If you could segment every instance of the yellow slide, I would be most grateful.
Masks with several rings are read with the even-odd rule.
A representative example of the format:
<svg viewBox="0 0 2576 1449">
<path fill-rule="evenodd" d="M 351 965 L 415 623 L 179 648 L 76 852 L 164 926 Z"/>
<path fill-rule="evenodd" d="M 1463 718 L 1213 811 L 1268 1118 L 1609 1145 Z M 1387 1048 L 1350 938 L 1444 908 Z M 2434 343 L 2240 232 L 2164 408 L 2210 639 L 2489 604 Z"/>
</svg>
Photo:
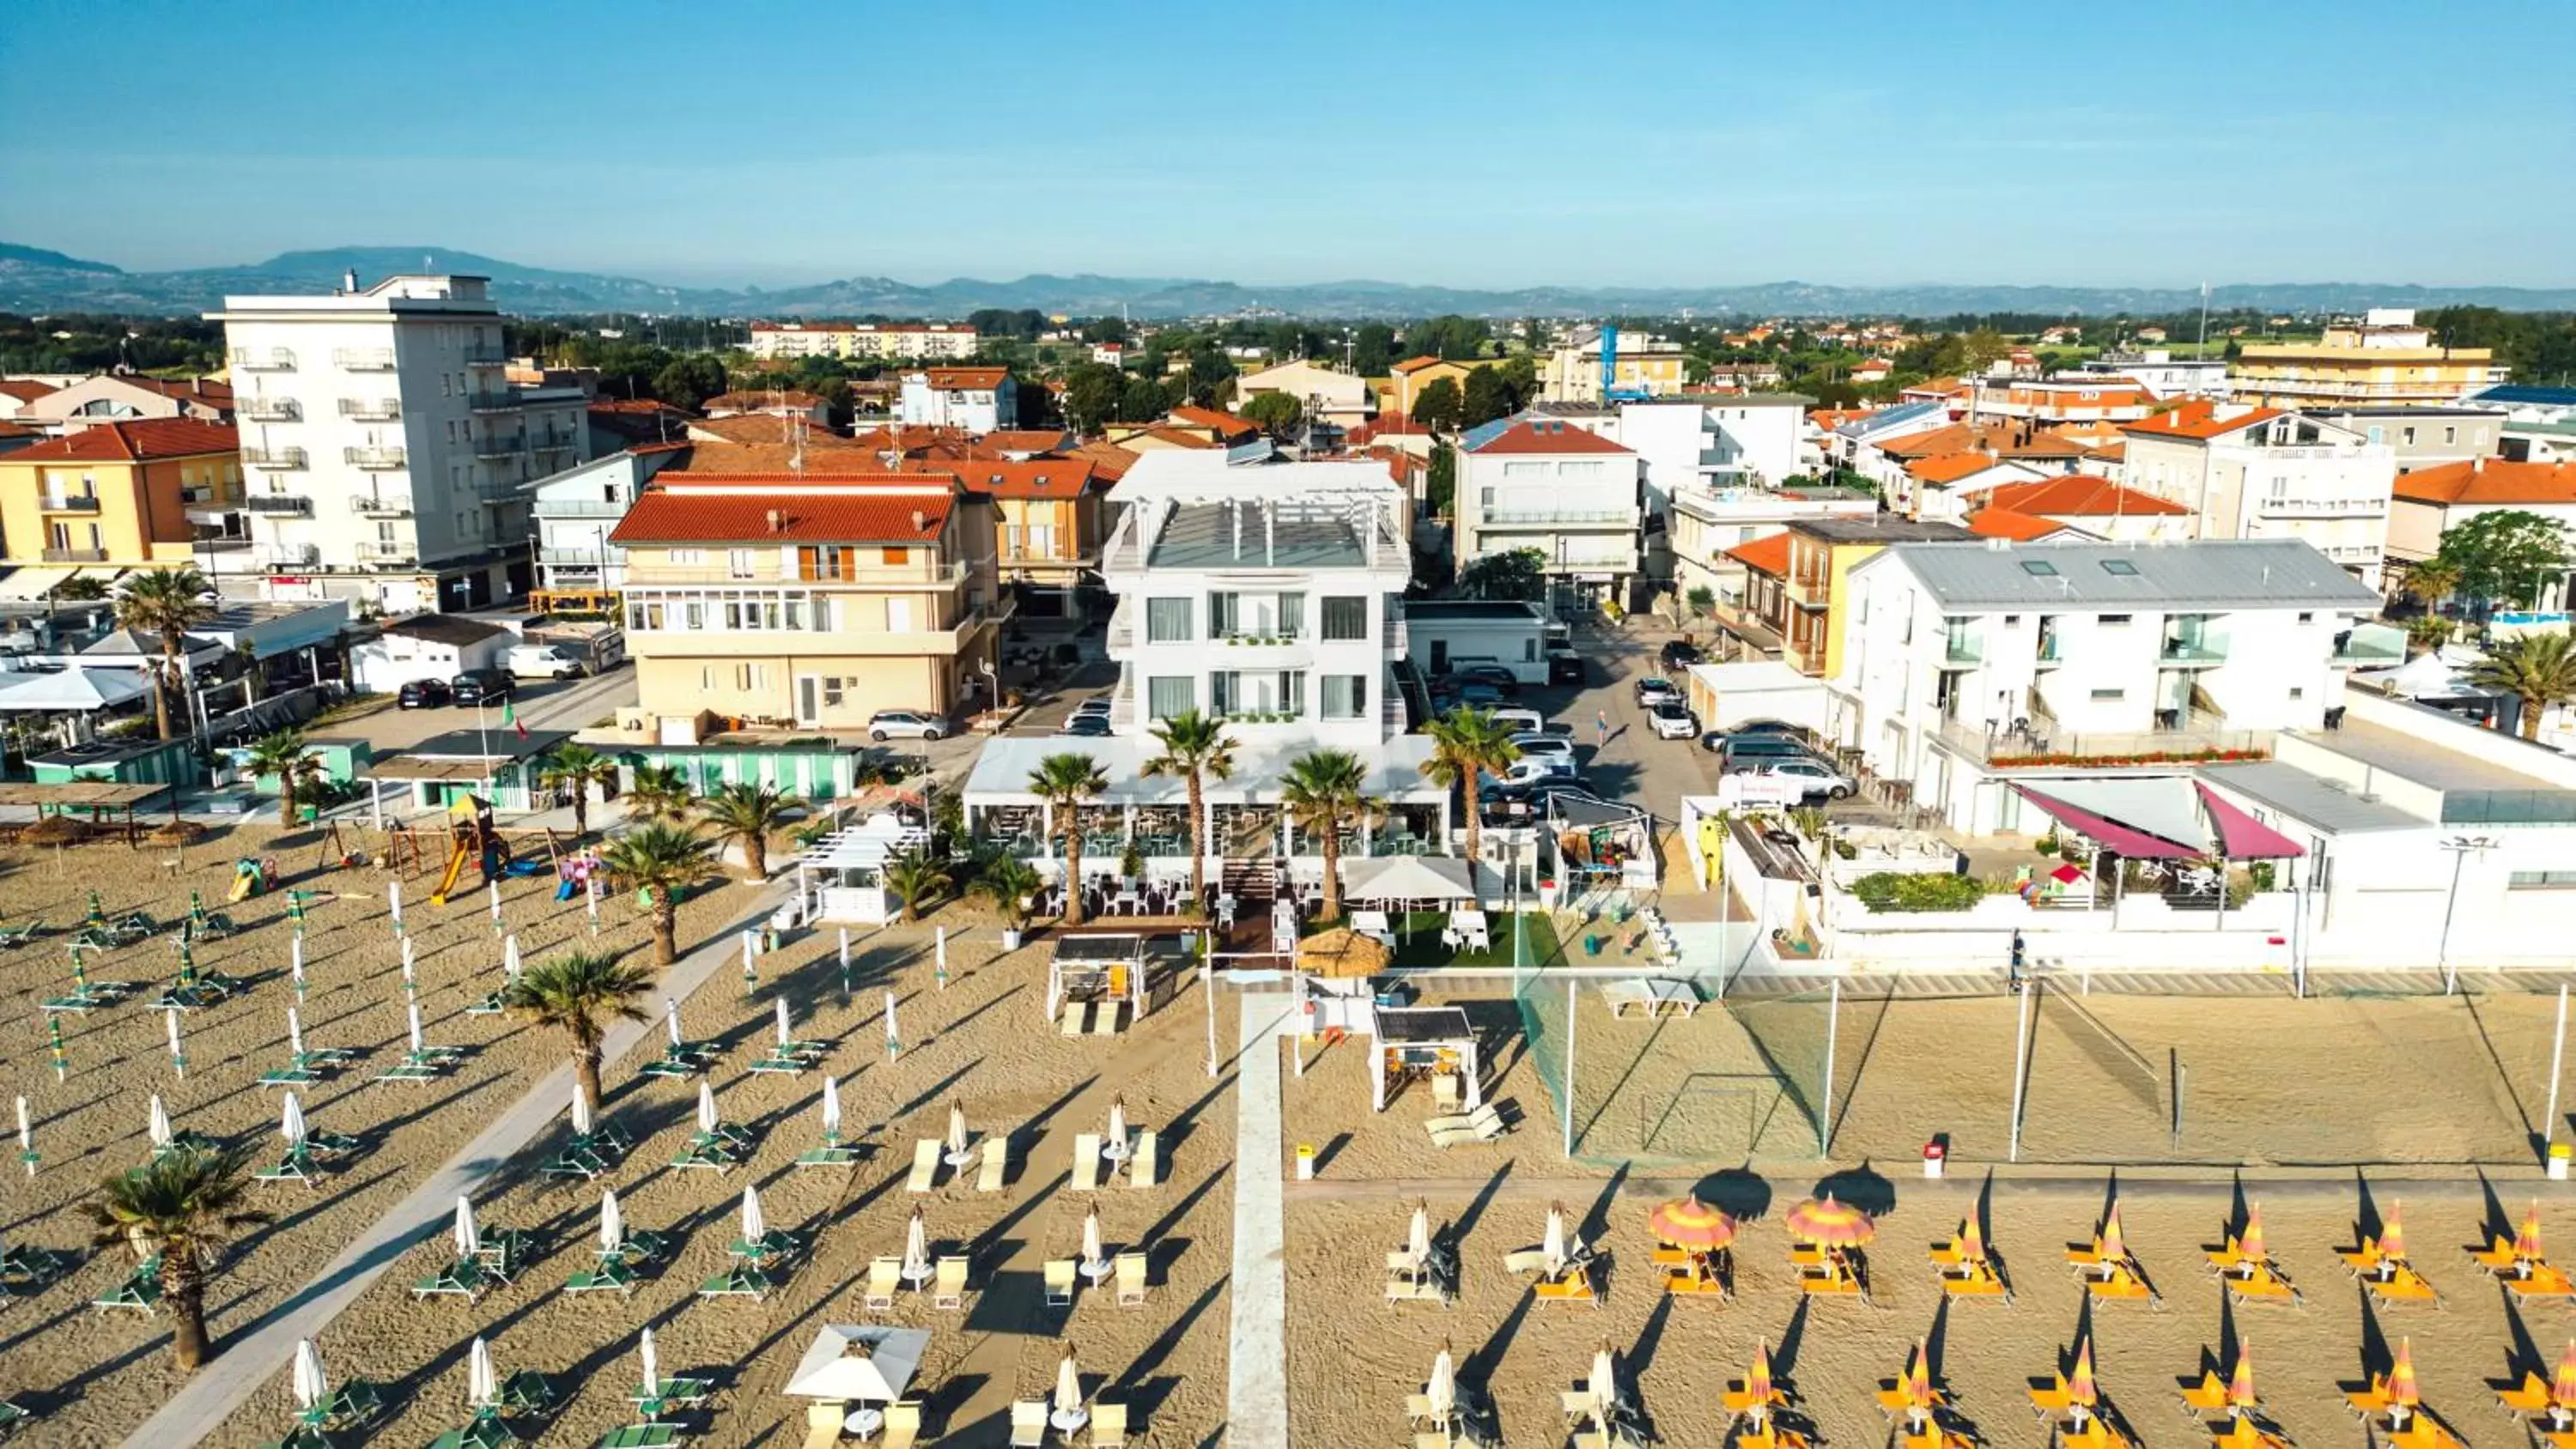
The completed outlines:
<svg viewBox="0 0 2576 1449">
<path fill-rule="evenodd" d="M 259 879 L 255 873 L 249 872 L 238 873 L 236 881 L 228 896 L 229 903 L 240 903 L 250 896 Z"/>
<path fill-rule="evenodd" d="M 444 906 L 468 858 L 469 850 L 465 844 L 459 843 L 454 847 L 439 886 L 429 899 L 432 906 Z"/>
</svg>

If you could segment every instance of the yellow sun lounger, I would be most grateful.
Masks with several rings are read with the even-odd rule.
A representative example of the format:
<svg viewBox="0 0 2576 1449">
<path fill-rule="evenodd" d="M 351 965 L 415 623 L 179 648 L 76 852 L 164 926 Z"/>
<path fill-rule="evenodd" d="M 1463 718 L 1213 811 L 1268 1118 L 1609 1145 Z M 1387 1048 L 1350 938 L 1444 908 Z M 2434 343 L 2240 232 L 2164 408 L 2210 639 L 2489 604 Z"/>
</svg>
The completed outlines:
<svg viewBox="0 0 2576 1449">
<path fill-rule="evenodd" d="M 2227 1408 L 2227 1382 L 2213 1369 L 2205 1369 L 2198 1381 L 2182 1381 L 2179 1388 L 2180 1395 L 2187 1409 L 2195 1414 L 2225 1412 Z"/>
<path fill-rule="evenodd" d="M 2296 1305 L 2303 1301 L 2296 1287 L 2267 1260 L 2239 1260 L 2253 1265 L 2250 1273 L 2240 1270 L 2223 1272 L 2220 1276 L 2225 1290 L 2239 1302 L 2287 1302 Z"/>
<path fill-rule="evenodd" d="M 907 1192 L 918 1194 L 934 1191 L 941 1162 L 941 1144 L 937 1139 L 917 1139 L 915 1152 L 906 1185 Z"/>
<path fill-rule="evenodd" d="M 1098 1190 L 1102 1140 L 1099 1133 L 1082 1133 L 1075 1136 L 1072 1152 L 1072 1172 L 1070 1186 L 1073 1191 L 1088 1192 Z"/>
<path fill-rule="evenodd" d="M 2497 1401 L 2507 1412 L 2524 1416 L 2545 1414 L 2551 1405 L 2548 1383 L 2539 1373 L 2527 1371 L 2519 1385 L 2496 1391 Z"/>
<path fill-rule="evenodd" d="M 2439 1295 L 2426 1278 L 2409 1264 L 2398 1260 L 2382 1260 L 2393 1265 L 2393 1272 L 2386 1278 L 2379 1277 L 2376 1271 L 2360 1274 L 2359 1281 L 2374 1299 L 2385 1304 L 2414 1303 L 2439 1303 Z"/>
<path fill-rule="evenodd" d="M 1535 1296 L 1539 1301 L 1574 1301 L 1589 1302 L 1599 1307 L 1598 1295 L 1587 1268 L 1576 1263 L 1560 1279 L 1539 1281 L 1533 1288 Z"/>
<path fill-rule="evenodd" d="M 983 1144 L 982 1160 L 977 1185 L 978 1192 L 997 1192 L 1003 1190 L 1010 1159 L 1009 1135 L 1004 1131 L 987 1136 Z"/>
</svg>

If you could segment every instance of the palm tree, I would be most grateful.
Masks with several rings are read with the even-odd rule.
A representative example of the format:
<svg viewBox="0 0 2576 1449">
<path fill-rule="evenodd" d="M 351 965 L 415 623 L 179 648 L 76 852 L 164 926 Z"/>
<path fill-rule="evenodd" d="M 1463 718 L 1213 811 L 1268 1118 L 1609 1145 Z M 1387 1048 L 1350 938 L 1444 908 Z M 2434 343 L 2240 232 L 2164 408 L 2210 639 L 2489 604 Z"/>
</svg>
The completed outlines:
<svg viewBox="0 0 2576 1449">
<path fill-rule="evenodd" d="M 766 879 L 768 837 L 785 827 L 799 807 L 799 801 L 770 785 L 750 782 L 733 782 L 725 785 L 699 803 L 700 814 L 715 830 L 718 841 L 741 843 L 749 883 L 760 884 Z"/>
<path fill-rule="evenodd" d="M 615 761 L 578 742 L 566 742 L 555 749 L 542 763 L 540 782 L 544 788 L 569 790 L 575 821 L 576 839 L 587 834 L 587 809 L 589 793 L 594 785 L 605 789 L 618 779 L 618 767 Z"/>
<path fill-rule="evenodd" d="M 1016 935 L 1027 928 L 1031 900 L 1043 886 L 1042 880 L 1033 867 L 1021 858 L 1006 853 L 995 857 L 970 887 L 974 893 L 992 902 L 1010 931 Z"/>
<path fill-rule="evenodd" d="M 613 1020 L 644 1021 L 648 1016 L 638 1000 L 655 988 L 657 973 L 609 953 L 574 951 L 536 962 L 506 988 L 500 1000 L 505 1011 L 535 1025 L 560 1028 L 570 1040 L 577 1082 L 587 1101 L 597 1107 L 604 1097 L 600 1076 L 603 1036 Z"/>
<path fill-rule="evenodd" d="M 2409 642 L 2419 650 L 2435 649 L 2449 642 L 2456 626 L 2451 621 L 2437 614 L 2428 614 L 2407 619 L 2405 627 Z"/>
<path fill-rule="evenodd" d="M 254 774 L 275 776 L 278 780 L 281 826 L 291 829 L 298 818 L 298 791 L 300 786 L 319 782 L 322 773 L 320 761 L 306 753 L 307 737 L 299 730 L 288 729 L 275 732 L 254 742 L 248 750 L 247 761 Z"/>
<path fill-rule="evenodd" d="M 687 815 L 692 795 L 686 776 L 678 766 L 637 765 L 633 770 L 631 781 L 625 793 L 629 816 L 642 820 L 678 821 Z"/>
<path fill-rule="evenodd" d="M 1368 819 L 1377 805 L 1365 792 L 1366 768 L 1355 754 L 1341 750 L 1317 750 L 1293 759 L 1280 780 L 1281 804 L 1299 828 L 1320 837 L 1324 866 L 1323 901 L 1320 919 L 1328 922 L 1340 918 L 1342 901 L 1339 873 L 1341 829 Z"/>
<path fill-rule="evenodd" d="M 902 906 L 901 919 L 905 924 L 917 921 L 922 904 L 951 888 L 954 879 L 943 863 L 924 850 L 916 849 L 898 855 L 887 862 L 884 880 Z"/>
<path fill-rule="evenodd" d="M 1029 777 L 1030 792 L 1052 809 L 1055 832 L 1064 841 L 1065 901 L 1064 923 L 1072 928 L 1083 925 L 1081 860 L 1084 836 L 1080 807 L 1104 793 L 1109 782 L 1091 756 L 1073 751 L 1045 756 Z"/>
<path fill-rule="evenodd" d="M 2474 665 L 2469 673 L 2470 682 L 2515 695 L 2522 702 L 2520 733 L 2525 740 L 2536 740 L 2544 711 L 2550 706 L 2576 697 L 2576 641 L 2565 631 L 2531 635 L 2498 647 L 2490 657 Z"/>
<path fill-rule="evenodd" d="M 1191 709 L 1155 722 L 1150 732 L 1162 747 L 1161 753 L 1144 762 L 1143 773 L 1149 776 L 1176 776 L 1186 781 L 1191 849 L 1192 900 L 1204 902 L 1205 814 L 1202 782 L 1209 777 L 1221 781 L 1231 777 L 1234 741 L 1226 734 L 1222 722 Z"/>
<path fill-rule="evenodd" d="M 655 821 L 632 830 L 610 842 L 602 854 L 603 863 L 617 878 L 645 893 L 650 903 L 656 964 L 667 968 L 676 961 L 676 909 L 678 894 L 701 879 L 707 872 L 711 843 L 687 829 Z"/>
<path fill-rule="evenodd" d="M 2439 604 L 2457 592 L 2463 573 L 2457 565 L 2436 556 L 2413 563 L 2407 569 L 2399 585 L 2403 591 L 2425 605 L 2428 610 L 2438 609 Z"/>
<path fill-rule="evenodd" d="M 1506 769 L 1521 753 L 1510 739 L 1510 730 L 1487 711 L 1460 707 L 1432 721 L 1425 730 L 1434 742 L 1434 752 L 1424 765 L 1423 774 L 1436 783 L 1462 789 L 1466 811 L 1466 843 L 1472 881 L 1475 864 L 1481 860 L 1481 842 L 1479 789 L 1482 775 Z"/>
<path fill-rule="evenodd" d="M 154 701 L 158 738 L 171 739 L 169 694 L 179 684 L 182 636 L 188 631 L 202 626 L 213 618 L 216 609 L 201 596 L 211 593 L 211 585 L 193 565 L 168 569 L 144 569 L 128 580 L 115 600 L 115 618 L 119 627 L 160 636 L 163 654 Z"/>
<path fill-rule="evenodd" d="M 183 1147 L 158 1154 L 151 1162 L 107 1176 L 85 1210 L 98 1227 L 99 1246 L 127 1245 L 142 1258 L 159 1257 L 162 1299 L 174 1316 L 174 1363 L 182 1373 L 195 1371 L 210 1355 L 203 1308 L 204 1277 L 218 1264 L 234 1228 L 268 1221 L 270 1215 L 241 1206 L 251 1185 L 245 1149 L 225 1151 Z"/>
</svg>

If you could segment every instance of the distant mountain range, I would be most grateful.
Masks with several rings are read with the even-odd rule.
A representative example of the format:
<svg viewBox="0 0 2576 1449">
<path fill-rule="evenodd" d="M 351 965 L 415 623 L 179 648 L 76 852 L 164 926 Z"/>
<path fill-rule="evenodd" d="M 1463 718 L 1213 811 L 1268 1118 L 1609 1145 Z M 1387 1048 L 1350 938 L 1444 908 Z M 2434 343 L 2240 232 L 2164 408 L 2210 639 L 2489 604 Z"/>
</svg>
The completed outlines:
<svg viewBox="0 0 2576 1449">
<path fill-rule="evenodd" d="M 225 295 L 328 292 L 352 269 L 369 282 L 391 273 L 424 269 L 489 276 L 501 308 L 523 316 L 621 312 L 744 318 L 959 317 L 981 308 L 1031 309 L 1050 314 L 1179 318 L 1265 312 L 1304 317 L 1418 317 L 1452 313 L 1487 317 L 1643 315 L 1942 316 L 1959 313 L 2168 314 L 2198 308 L 2201 295 L 2192 289 L 1974 285 L 1848 287 L 1791 281 L 1735 286 L 1632 288 L 1546 287 L 1490 290 L 1353 281 L 1258 287 L 1213 280 L 1034 275 L 1007 282 L 960 278 L 925 286 L 866 276 L 778 290 L 673 287 L 616 275 L 543 269 L 441 247 L 351 247 L 289 252 L 257 264 L 141 273 L 30 246 L 0 243 L 0 310 L 25 314 L 80 311 L 176 316 L 217 309 Z M 2511 310 L 2576 310 L 2576 288 L 2432 287 L 2398 284 L 2286 283 L 2221 286 L 2212 304 L 2296 313 L 2351 312 L 2374 306 L 2488 305 Z"/>
</svg>

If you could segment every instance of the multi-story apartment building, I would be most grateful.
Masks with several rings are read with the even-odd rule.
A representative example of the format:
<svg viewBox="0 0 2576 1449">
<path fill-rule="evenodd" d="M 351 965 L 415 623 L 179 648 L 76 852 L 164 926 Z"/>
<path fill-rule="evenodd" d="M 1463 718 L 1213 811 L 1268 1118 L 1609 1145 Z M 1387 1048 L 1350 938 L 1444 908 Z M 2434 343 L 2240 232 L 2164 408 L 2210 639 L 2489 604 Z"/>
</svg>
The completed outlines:
<svg viewBox="0 0 2576 1449">
<path fill-rule="evenodd" d="M 1000 581 L 1019 592 L 1021 608 L 1031 617 L 1081 619 L 1083 585 L 1097 578 L 1103 535 L 1103 480 L 1088 460 L 1034 459 L 993 462 L 972 460 L 922 465 L 926 471 L 947 470 L 969 494 L 987 500 L 994 533 L 993 552 Z"/>
<path fill-rule="evenodd" d="M 1359 426 L 1380 412 L 1381 401 L 1366 379 L 1300 358 L 1238 376 L 1235 401 L 1237 406 L 1265 393 L 1282 393 L 1299 401 L 1307 416 L 1345 430 Z M 1394 411 L 1391 401 L 1386 410 Z"/>
<path fill-rule="evenodd" d="M 1008 612 L 992 571 L 991 527 L 985 506 L 945 475 L 700 475 L 668 471 L 652 483 L 607 538 L 625 552 L 624 616 L 642 711 L 665 718 L 715 715 L 799 728 L 862 729 L 876 710 L 901 707 L 951 716 L 993 699 L 998 623 Z"/>
<path fill-rule="evenodd" d="M 1536 549 L 1558 599 L 1628 607 L 1640 572 L 1646 517 L 1643 495 L 1644 461 L 1636 451 L 1562 419 L 1502 419 L 1470 430 L 1460 439 L 1456 550 L 1460 563 L 1524 548 Z"/>
<path fill-rule="evenodd" d="M 2413 309 L 2371 309 L 2360 323 L 2329 327 L 2315 343 L 2247 345 L 2241 348 L 2230 380 L 2235 397 L 2283 409 L 2371 403 L 2447 405 L 2507 379 L 2507 371 L 2486 348 L 2444 348 L 2433 344 L 2428 330 L 2416 324 Z"/>
<path fill-rule="evenodd" d="M 2151 349 L 2133 352 L 2112 352 L 2077 363 L 2077 373 L 2098 378 L 2119 378 L 2137 383 L 2159 400 L 2198 396 L 2224 397 L 2227 393 L 2227 363 L 2221 358 L 2174 358 L 2169 350 Z"/>
<path fill-rule="evenodd" d="M 590 610 L 608 605 L 625 582 L 625 551 L 610 538 L 647 483 L 664 468 L 690 456 L 687 444 L 649 444 L 623 450 L 537 481 L 529 487 L 537 537 L 538 582 L 529 604 L 539 610 L 556 607 Z"/>
<path fill-rule="evenodd" d="M 904 373 L 897 412 L 899 422 L 908 425 L 961 430 L 976 435 L 1017 427 L 1016 385 L 1005 367 L 975 367 L 971 368 L 932 368 Z"/>
<path fill-rule="evenodd" d="M 2403 570 L 2437 554 L 2444 532 L 2482 514 L 2498 511 L 2528 512 L 2562 525 L 2576 538 L 2576 460 L 2555 462 L 2515 462 L 2499 458 L 2480 458 L 2415 470 L 2398 478 L 2394 485 L 2387 539 L 2388 562 L 2402 580 Z M 2554 576 L 2531 580 L 2539 589 L 2538 607 L 2547 610 L 2567 607 L 2571 580 L 2563 570 Z"/>
<path fill-rule="evenodd" d="M 2472 406 L 2496 410 L 2503 415 L 2498 451 L 2506 459 L 2521 462 L 2576 461 L 2576 387 L 2509 384 L 2483 390 L 2468 400 Z"/>
<path fill-rule="evenodd" d="M 1783 661 L 1811 676 L 1831 678 L 1840 672 L 1844 658 L 1852 570 L 1885 549 L 1899 543 L 1967 540 L 1969 531 L 1953 523 L 1882 516 L 1804 518 L 1792 522 L 1783 534 L 1777 590 L 1756 590 L 1755 613 L 1780 639 Z"/>
<path fill-rule="evenodd" d="M 2376 612 L 2379 598 L 2303 540 L 2274 538 L 2157 545 L 1968 543 L 1894 545 L 1850 573 L 1848 641 L 1831 689 L 1836 741 L 1859 749 L 1873 772 L 1912 786 L 1912 798 L 1971 834 L 2024 828 L 2023 803 L 2009 786 L 2071 775 L 2174 772 L 2195 761 L 2266 754 L 2272 731 L 2320 728 L 2342 702 L 2346 673 L 2356 663 L 2395 662 L 2402 642 L 2381 656 L 2353 643 L 2355 619 Z"/>
<path fill-rule="evenodd" d="M 1613 392 L 1639 396 L 1670 396 L 1679 394 L 1687 384 L 1686 352 L 1680 343 L 1640 331 L 1621 329 L 1613 341 Z M 1573 329 L 1537 359 L 1536 380 L 1541 400 L 1548 402 L 1602 402 L 1602 329 L 1588 326 Z"/>
<path fill-rule="evenodd" d="M 1688 622 L 1702 615 L 1693 600 L 1705 589 L 1714 614 L 1723 619 L 1746 618 L 1746 565 L 1729 551 L 1781 534 L 1794 522 L 1814 517 L 1867 518 L 1877 515 L 1877 499 L 1863 490 L 1820 488 L 1786 490 L 1728 487 L 1684 490 L 1671 496 L 1668 534 L 1678 615 Z"/>
<path fill-rule="evenodd" d="M 101 423 L 0 456 L 0 562 L 37 572 L 12 578 L 11 593 L 26 598 L 39 578 L 67 579 L 82 565 L 98 566 L 106 576 L 125 568 L 185 565 L 195 560 L 201 539 L 219 549 L 229 528 L 238 537 L 241 478 L 236 430 L 231 426 L 176 417 Z"/>
<path fill-rule="evenodd" d="M 503 325 L 482 277 L 394 276 L 362 289 L 353 274 L 344 288 L 329 296 L 233 296 L 207 319 L 224 322 L 241 433 L 251 558 L 272 598 L 356 598 L 394 614 L 475 607 L 524 592 L 533 581 L 526 482 L 589 458 L 586 400 L 578 386 L 523 389 L 506 386 Z"/>
<path fill-rule="evenodd" d="M 2399 475 L 2422 468 L 2499 455 L 2506 423 L 2502 410 L 2470 404 L 2448 407 L 2377 405 L 2308 408 L 2307 414 L 2364 436 L 2368 442 L 2390 446 Z"/>
<path fill-rule="evenodd" d="M 848 359 L 895 361 L 925 360 L 938 361 L 972 359 L 979 345 L 978 329 L 961 323 L 753 322 L 747 347 L 753 356 L 767 361 L 827 356 Z"/>
<path fill-rule="evenodd" d="M 2138 380 L 2124 375 L 2104 375 L 2078 372 L 2045 379 L 1969 379 L 1968 416 L 1977 419 L 2020 419 L 2042 424 L 2094 421 L 2129 421 L 2147 416 L 2158 405 L 2158 395 Z"/>
<path fill-rule="evenodd" d="M 2392 483 L 2396 475 L 2394 448 L 2334 423 L 2246 403 L 2195 399 L 2127 427 L 2122 480 L 2127 486 L 2179 502 L 2197 516 L 2196 535 L 2202 540 L 2294 537 L 2302 539 L 2376 589 L 2380 581 Z"/>
<path fill-rule="evenodd" d="M 166 380 L 135 374 L 105 374 L 84 378 L 30 400 L 14 414 L 16 421 L 59 433 L 121 420 L 186 418 L 213 423 L 232 422 L 233 391 L 229 383 L 205 378 Z"/>
</svg>

